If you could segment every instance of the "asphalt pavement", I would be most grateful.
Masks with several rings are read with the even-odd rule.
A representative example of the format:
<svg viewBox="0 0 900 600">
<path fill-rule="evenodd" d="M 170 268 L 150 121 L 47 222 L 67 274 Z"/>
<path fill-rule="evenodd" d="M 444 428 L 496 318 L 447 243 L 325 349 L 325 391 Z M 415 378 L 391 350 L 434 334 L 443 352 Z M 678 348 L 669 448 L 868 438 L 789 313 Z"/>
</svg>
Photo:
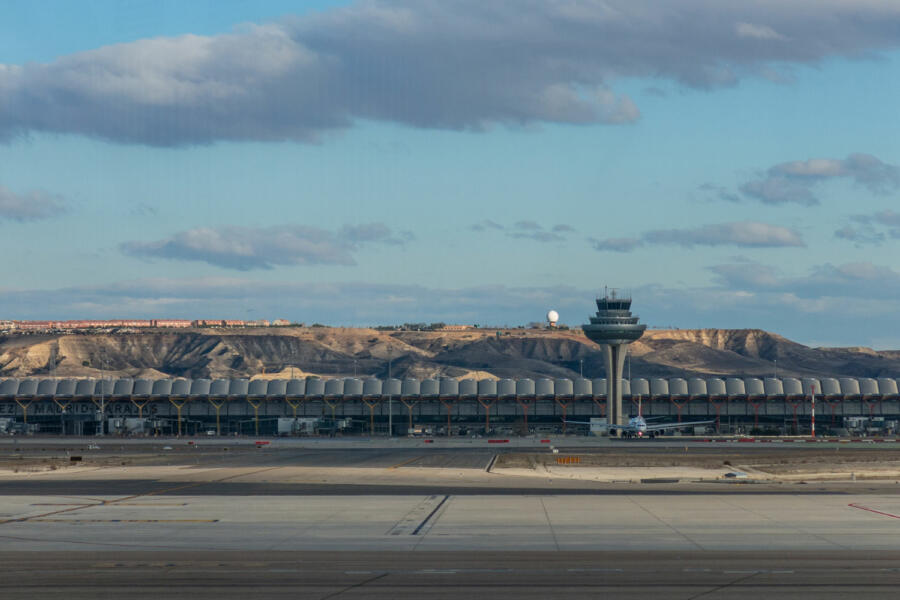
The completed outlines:
<svg viewBox="0 0 900 600">
<path fill-rule="evenodd" d="M 662 597 L 667 599 L 782 598 L 894 598 L 900 582 L 900 552 L 887 552 L 869 556 L 854 553 L 808 552 L 723 553 L 651 552 L 442 552 L 438 553 L 366 552 L 199 552 L 135 553 L 125 556 L 115 553 L 42 553 L 39 559 L 19 553 L 0 553 L 4 576 L 0 581 L 0 597 L 10 599 L 78 600 L 100 598 L 158 599 L 166 597 L 220 600 L 283 597 L 306 599 L 439 599 L 486 598 L 501 600 Z"/>
</svg>

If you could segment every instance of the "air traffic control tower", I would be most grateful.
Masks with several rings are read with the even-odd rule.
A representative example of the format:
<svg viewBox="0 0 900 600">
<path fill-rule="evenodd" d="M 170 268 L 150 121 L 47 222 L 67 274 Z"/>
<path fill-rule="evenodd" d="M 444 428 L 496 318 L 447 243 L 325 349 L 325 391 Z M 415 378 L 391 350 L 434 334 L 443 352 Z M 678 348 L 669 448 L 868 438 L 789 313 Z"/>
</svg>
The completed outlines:
<svg viewBox="0 0 900 600">
<path fill-rule="evenodd" d="M 646 325 L 638 324 L 639 318 L 630 312 L 632 298 L 621 298 L 613 291 L 602 298 L 595 299 L 598 309 L 596 316 L 590 317 L 590 323 L 582 326 L 585 335 L 591 340 L 603 346 L 606 367 L 607 383 L 607 417 L 610 427 L 627 424 L 627 419 L 622 410 L 622 379 L 625 356 L 625 346 L 639 339 L 646 329 Z M 617 429 L 616 434 L 621 436 L 621 430 Z"/>
</svg>

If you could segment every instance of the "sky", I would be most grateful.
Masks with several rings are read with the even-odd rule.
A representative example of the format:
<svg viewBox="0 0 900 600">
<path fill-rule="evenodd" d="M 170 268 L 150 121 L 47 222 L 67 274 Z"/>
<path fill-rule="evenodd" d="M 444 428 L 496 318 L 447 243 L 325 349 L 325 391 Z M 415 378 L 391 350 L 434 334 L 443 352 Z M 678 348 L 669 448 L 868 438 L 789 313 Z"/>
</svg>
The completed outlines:
<svg viewBox="0 0 900 600">
<path fill-rule="evenodd" d="M 0 0 L 0 274 L 0 319 L 138 318 L 267 318 L 355 326 L 424 321 L 514 326 L 540 320 L 553 307 L 570 326 L 586 322 L 595 297 L 609 286 L 632 294 L 636 314 L 652 327 L 766 329 L 810 345 L 900 348 L 900 12 L 895 0 L 765 0 L 736 3 L 713 0 L 435 0 L 278 2 L 100 0 L 81 2 Z"/>
</svg>

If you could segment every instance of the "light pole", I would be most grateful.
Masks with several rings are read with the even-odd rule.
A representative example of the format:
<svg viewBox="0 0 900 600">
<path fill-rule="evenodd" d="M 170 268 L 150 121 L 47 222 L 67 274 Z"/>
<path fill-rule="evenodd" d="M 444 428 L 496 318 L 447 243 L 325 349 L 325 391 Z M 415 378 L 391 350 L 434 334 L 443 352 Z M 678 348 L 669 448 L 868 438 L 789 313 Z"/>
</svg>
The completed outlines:
<svg viewBox="0 0 900 600">
<path fill-rule="evenodd" d="M 815 404 L 816 388 L 814 384 L 811 388 L 811 436 L 814 441 L 816 436 L 815 423 Z"/>
<path fill-rule="evenodd" d="M 777 358 L 775 359 L 773 359 L 774 367 L 774 376 L 773 378 L 777 379 Z"/>
<path fill-rule="evenodd" d="M 100 436 L 106 435 L 105 434 L 105 376 L 107 369 L 107 357 L 105 349 L 101 349 L 102 361 L 104 377 L 101 378 L 100 385 L 100 412 L 101 416 L 100 421 Z"/>
<path fill-rule="evenodd" d="M 579 360 L 580 366 L 580 378 L 584 379 L 583 372 L 583 364 L 584 360 L 582 359 Z"/>
<path fill-rule="evenodd" d="M 389 389 L 389 437 L 392 437 L 393 433 L 392 422 L 392 394 L 390 388 Z M 389 363 L 388 368 L 388 381 L 392 380 L 392 347 L 389 343 L 388 354 Z"/>
</svg>

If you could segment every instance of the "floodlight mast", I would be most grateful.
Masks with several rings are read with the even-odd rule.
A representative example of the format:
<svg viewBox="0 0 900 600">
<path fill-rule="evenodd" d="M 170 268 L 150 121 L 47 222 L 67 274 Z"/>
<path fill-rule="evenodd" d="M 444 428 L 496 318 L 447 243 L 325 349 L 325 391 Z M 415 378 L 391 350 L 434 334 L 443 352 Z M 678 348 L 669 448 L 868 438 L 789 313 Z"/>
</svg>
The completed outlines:
<svg viewBox="0 0 900 600">
<path fill-rule="evenodd" d="M 603 347 L 607 378 L 607 416 L 610 431 L 615 431 L 616 436 L 621 436 L 623 426 L 627 424 L 627 419 L 622 410 L 622 381 L 627 345 L 639 339 L 646 329 L 646 325 L 638 323 L 639 318 L 631 313 L 631 298 L 617 295 L 616 290 L 606 290 L 604 297 L 596 299 L 597 309 L 596 316 L 590 317 L 590 323 L 582 326 L 585 336 Z"/>
</svg>

